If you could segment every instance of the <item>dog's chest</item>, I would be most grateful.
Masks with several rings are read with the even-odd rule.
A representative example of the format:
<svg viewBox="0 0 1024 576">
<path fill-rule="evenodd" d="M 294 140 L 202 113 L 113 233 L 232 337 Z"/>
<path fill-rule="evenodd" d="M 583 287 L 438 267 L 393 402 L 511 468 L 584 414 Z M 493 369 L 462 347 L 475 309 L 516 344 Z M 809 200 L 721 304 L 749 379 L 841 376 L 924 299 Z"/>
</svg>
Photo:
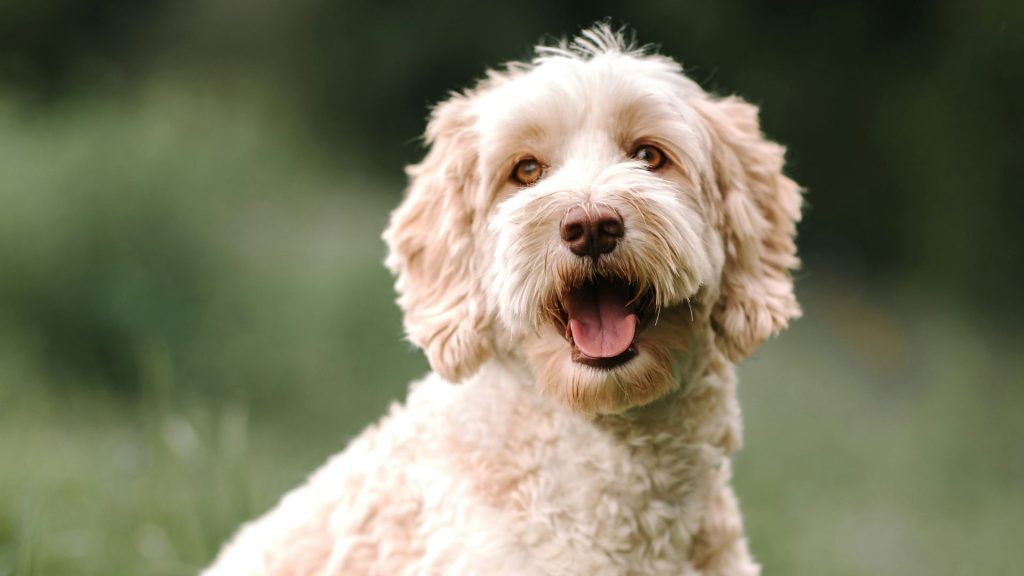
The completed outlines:
<svg viewBox="0 0 1024 576">
<path fill-rule="evenodd" d="M 633 574 L 686 573 L 689 562 L 689 551 L 713 491 L 715 472 L 724 457 L 719 449 L 703 444 L 687 443 L 681 436 L 667 432 L 633 434 L 626 430 L 601 427 L 593 421 L 570 414 L 530 397 L 501 404 L 504 413 L 489 415 L 490 428 L 484 436 L 460 435 L 456 441 L 464 468 L 458 473 L 470 479 L 470 492 L 485 505 L 497 509 L 503 521 L 490 524 L 495 531 L 506 531 L 544 573 Z"/>
</svg>

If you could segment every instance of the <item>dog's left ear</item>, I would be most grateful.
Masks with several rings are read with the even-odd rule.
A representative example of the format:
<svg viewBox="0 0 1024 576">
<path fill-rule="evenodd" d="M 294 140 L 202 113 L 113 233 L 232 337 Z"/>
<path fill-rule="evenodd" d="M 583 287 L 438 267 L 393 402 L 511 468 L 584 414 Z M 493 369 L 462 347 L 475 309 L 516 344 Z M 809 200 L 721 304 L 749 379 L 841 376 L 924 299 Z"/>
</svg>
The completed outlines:
<svg viewBox="0 0 1024 576">
<path fill-rule="evenodd" d="M 802 199 L 800 186 L 782 173 L 785 148 L 764 138 L 759 125 L 757 108 L 735 97 L 719 99 L 702 98 L 692 103 L 709 127 L 713 151 L 712 156 L 713 182 L 707 182 L 721 207 L 718 217 L 725 250 L 725 257 L 719 294 L 712 311 L 712 320 L 718 345 L 731 360 L 736 361 L 752 353 L 760 343 L 784 329 L 790 320 L 800 316 L 801 311 L 795 297 L 791 271 L 799 267 L 795 244 L 796 224 L 800 218 Z"/>
<path fill-rule="evenodd" d="M 469 96 L 456 95 L 434 109 L 425 135 L 430 149 L 422 162 L 407 169 L 411 182 L 404 201 L 392 214 L 384 238 L 390 250 L 387 265 L 397 277 L 398 302 L 404 312 L 404 325 L 408 340 L 425 351 L 433 370 L 449 381 L 457 382 L 473 374 L 493 352 L 485 303 L 482 296 L 479 246 L 475 231 L 477 223 L 469 198 L 476 186 L 477 138 L 473 130 Z"/>
</svg>

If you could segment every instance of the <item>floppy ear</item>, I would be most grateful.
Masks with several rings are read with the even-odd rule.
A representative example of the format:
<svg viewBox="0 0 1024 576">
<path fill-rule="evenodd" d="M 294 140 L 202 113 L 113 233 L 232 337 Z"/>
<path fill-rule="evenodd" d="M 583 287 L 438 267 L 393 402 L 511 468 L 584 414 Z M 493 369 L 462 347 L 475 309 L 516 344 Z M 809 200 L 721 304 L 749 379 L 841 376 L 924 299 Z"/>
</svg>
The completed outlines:
<svg viewBox="0 0 1024 576">
<path fill-rule="evenodd" d="M 393 212 L 384 238 L 390 250 L 386 264 L 397 277 L 398 302 L 404 313 L 404 327 L 409 341 L 424 350 L 433 369 L 449 381 L 458 381 L 474 373 L 491 354 L 492 346 L 480 283 L 481 271 L 474 233 L 473 212 L 468 199 L 475 185 L 476 143 L 467 96 L 456 95 L 433 110 L 426 134 L 429 151 L 422 162 L 406 168 L 411 180 L 404 202 Z"/>
<path fill-rule="evenodd" d="M 719 296 L 711 312 L 718 345 L 734 362 L 748 355 L 762 342 L 785 328 L 790 320 L 800 316 L 801 311 L 796 301 L 790 272 L 800 265 L 794 241 L 802 203 L 801 188 L 782 173 L 785 148 L 764 138 L 759 126 L 757 108 L 735 97 L 720 99 L 701 99 L 693 104 L 707 122 L 712 140 L 714 181 L 710 184 L 716 189 L 721 210 L 719 223 L 726 253 Z"/>
</svg>

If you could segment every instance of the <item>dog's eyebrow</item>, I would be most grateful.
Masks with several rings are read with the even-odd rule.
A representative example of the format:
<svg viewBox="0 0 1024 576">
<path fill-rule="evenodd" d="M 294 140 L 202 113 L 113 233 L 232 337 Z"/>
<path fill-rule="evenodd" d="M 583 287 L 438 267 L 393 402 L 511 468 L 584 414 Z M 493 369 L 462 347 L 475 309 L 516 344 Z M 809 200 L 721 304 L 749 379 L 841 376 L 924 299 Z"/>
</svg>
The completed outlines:
<svg viewBox="0 0 1024 576">
<path fill-rule="evenodd" d="M 645 94 L 630 100 L 618 108 L 614 115 L 616 119 L 614 125 L 616 129 L 618 140 L 624 144 L 631 144 L 633 139 L 650 131 L 650 127 L 659 126 L 674 118 L 672 110 L 649 95 Z"/>
<path fill-rule="evenodd" d="M 523 121 L 518 119 L 512 126 L 502 131 L 501 141 L 510 143 L 510 145 L 529 144 L 536 144 L 546 139 L 548 133 L 544 128 L 543 123 L 530 120 Z"/>
</svg>

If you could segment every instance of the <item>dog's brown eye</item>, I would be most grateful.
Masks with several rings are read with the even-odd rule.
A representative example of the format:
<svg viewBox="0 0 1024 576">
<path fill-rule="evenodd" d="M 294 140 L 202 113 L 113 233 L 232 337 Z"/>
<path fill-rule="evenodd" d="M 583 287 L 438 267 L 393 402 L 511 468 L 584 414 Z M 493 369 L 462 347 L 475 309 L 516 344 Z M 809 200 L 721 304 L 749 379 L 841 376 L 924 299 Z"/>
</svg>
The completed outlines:
<svg viewBox="0 0 1024 576">
<path fill-rule="evenodd" d="M 515 165 L 512 174 L 512 178 L 521 185 L 526 186 L 533 184 L 541 178 L 544 170 L 539 161 L 533 158 L 528 158 L 520 161 Z"/>
<path fill-rule="evenodd" d="M 636 148 L 632 155 L 632 157 L 645 163 L 649 170 L 657 170 L 663 167 L 666 162 L 667 157 L 661 149 L 653 145 L 645 144 Z"/>
</svg>

